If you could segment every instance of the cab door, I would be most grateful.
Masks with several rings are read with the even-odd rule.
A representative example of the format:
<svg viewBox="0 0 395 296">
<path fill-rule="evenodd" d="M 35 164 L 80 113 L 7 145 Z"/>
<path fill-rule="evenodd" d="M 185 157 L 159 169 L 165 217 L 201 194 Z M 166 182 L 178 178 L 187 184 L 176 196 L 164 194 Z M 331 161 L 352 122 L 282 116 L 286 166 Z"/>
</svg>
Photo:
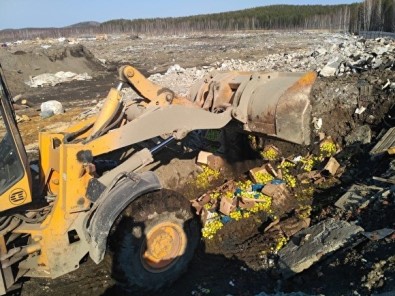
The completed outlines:
<svg viewBox="0 0 395 296">
<path fill-rule="evenodd" d="M 31 187 L 31 175 L 26 152 L 16 123 L 15 118 L 10 99 L 10 95 L 4 79 L 3 72 L 0 64 L 0 212 L 31 202 L 32 198 Z"/>
</svg>

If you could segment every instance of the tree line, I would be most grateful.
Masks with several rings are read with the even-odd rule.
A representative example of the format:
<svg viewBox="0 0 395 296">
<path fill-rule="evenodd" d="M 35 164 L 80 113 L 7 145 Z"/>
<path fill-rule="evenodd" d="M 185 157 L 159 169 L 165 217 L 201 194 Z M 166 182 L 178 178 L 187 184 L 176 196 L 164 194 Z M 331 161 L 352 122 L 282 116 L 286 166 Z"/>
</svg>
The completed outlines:
<svg viewBox="0 0 395 296">
<path fill-rule="evenodd" d="M 395 32 L 395 0 L 365 0 L 364 2 L 346 5 L 275 5 L 221 13 L 172 18 L 135 19 L 131 20 L 124 19 L 112 20 L 98 24 L 92 24 L 88 23 L 61 28 L 32 28 L 0 31 L 0 40 L 6 41 L 8 40 L 29 39 L 38 37 L 43 38 L 74 37 L 85 35 L 124 33 L 131 34 L 175 34 L 195 32 L 216 31 L 261 30 L 326 30 L 350 32 L 367 31 L 378 31 Z"/>
</svg>

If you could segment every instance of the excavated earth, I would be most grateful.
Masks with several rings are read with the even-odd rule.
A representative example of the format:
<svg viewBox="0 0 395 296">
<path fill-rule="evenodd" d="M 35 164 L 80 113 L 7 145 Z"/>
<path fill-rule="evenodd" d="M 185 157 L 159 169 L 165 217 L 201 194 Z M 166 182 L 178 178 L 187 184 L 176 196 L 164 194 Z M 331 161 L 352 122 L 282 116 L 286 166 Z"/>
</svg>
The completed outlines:
<svg viewBox="0 0 395 296">
<path fill-rule="evenodd" d="M 42 48 L 48 41 L 31 41 L 0 50 L 0 59 L 13 95 L 21 94 L 36 107 L 25 110 L 18 110 L 17 115 L 27 114 L 31 120 L 19 123 L 31 159 L 35 161 L 37 150 L 36 140 L 38 131 L 44 129 L 60 129 L 81 118 L 80 113 L 90 114 L 97 110 L 110 87 L 116 84 L 117 73 L 116 69 L 120 64 L 131 63 L 147 75 L 153 74 L 150 79 L 172 89 L 177 93 L 185 94 L 192 83 L 211 70 L 305 71 L 309 70 L 320 71 L 331 58 L 331 47 L 344 48 L 344 44 L 355 42 L 355 37 L 338 34 L 315 32 L 241 32 L 232 34 L 198 34 L 187 36 L 121 36 L 105 41 L 80 41 L 80 45 L 53 44 L 47 49 Z M 270 233 L 262 232 L 270 221 L 263 214 L 246 219 L 228 222 L 211 240 L 202 241 L 189 269 L 177 282 L 159 292 L 163 295 L 261 295 L 297 292 L 313 295 L 367 295 L 372 294 L 395 295 L 395 234 L 374 242 L 359 236 L 354 242 L 325 258 L 305 271 L 285 280 L 278 272 L 277 255 L 261 255 L 271 240 Z M 313 201 L 312 224 L 331 218 L 354 221 L 368 232 L 383 228 L 395 228 L 393 192 L 385 199 L 378 199 L 356 213 L 341 213 L 333 204 L 354 183 L 389 189 L 389 184 L 372 181 L 373 176 L 391 177 L 395 170 L 395 162 L 390 156 L 371 159 L 369 152 L 386 130 L 394 125 L 393 117 L 395 98 L 395 90 L 385 86 L 388 80 L 395 83 L 395 60 L 392 67 L 359 67 L 357 71 L 348 71 L 327 77 L 318 77 L 311 94 L 312 116 L 322 120 L 320 131 L 332 137 L 342 150 L 336 157 L 344 169 L 344 173 L 331 184 L 316 190 Z M 122 295 L 102 264 L 95 265 L 88 257 L 77 271 L 54 280 L 40 279 L 28 279 L 22 283 L 21 295 Z M 204 192 L 191 188 L 190 183 L 199 171 L 195 163 L 196 151 L 186 153 L 180 145 L 172 145 L 159 155 L 166 164 L 155 168 L 167 187 L 177 188 L 189 198 L 195 198 Z M 38 74 L 59 71 L 85 72 L 92 76 L 92 80 L 68 82 L 51 87 L 30 88 L 23 82 Z M 239 147 L 233 169 L 224 179 L 242 178 L 249 169 L 261 162 L 249 148 L 243 136 L 232 146 Z M 40 103 L 52 99 L 62 101 L 67 113 L 45 119 L 41 119 L 37 111 Z M 311 151 L 312 147 L 302 147 L 275 142 L 287 156 L 299 156 Z M 327 53 L 320 61 L 315 54 L 319 48 L 326 48 Z M 356 114 L 354 110 L 361 107 L 367 108 L 362 114 Z M 395 41 L 386 41 L 390 46 L 395 47 Z M 125 89 L 126 96 L 136 95 Z M 313 143 L 318 133 L 313 130 Z"/>
</svg>

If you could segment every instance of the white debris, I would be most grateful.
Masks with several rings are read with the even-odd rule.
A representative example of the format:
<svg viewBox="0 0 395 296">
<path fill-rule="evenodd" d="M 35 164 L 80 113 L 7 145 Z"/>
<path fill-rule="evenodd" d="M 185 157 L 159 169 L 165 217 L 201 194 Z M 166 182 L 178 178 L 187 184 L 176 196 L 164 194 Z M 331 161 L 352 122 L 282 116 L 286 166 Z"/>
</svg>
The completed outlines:
<svg viewBox="0 0 395 296">
<path fill-rule="evenodd" d="M 26 115 L 24 114 L 20 116 L 18 115 L 16 115 L 16 119 L 17 123 L 23 122 L 30 121 L 30 118 Z"/>
<path fill-rule="evenodd" d="M 383 90 L 390 86 L 391 85 L 391 81 L 388 79 L 387 78 L 387 83 L 382 87 L 382 91 Z"/>
<path fill-rule="evenodd" d="M 298 163 L 296 162 L 300 162 L 303 158 L 303 157 L 299 155 L 300 156 L 295 157 L 292 161 Z"/>
<path fill-rule="evenodd" d="M 323 124 L 322 118 L 318 118 L 314 117 L 312 122 L 314 126 L 314 127 L 316 130 L 320 130 L 322 128 L 322 124 Z"/>
<path fill-rule="evenodd" d="M 86 73 L 81 74 L 77 74 L 72 72 L 67 72 L 61 71 L 54 74 L 48 73 L 41 74 L 37 76 L 33 77 L 30 78 L 30 81 L 26 82 L 25 83 L 31 87 L 35 88 L 39 87 L 48 86 L 54 86 L 60 83 L 67 82 L 74 80 L 89 80 L 93 78 Z"/>
<path fill-rule="evenodd" d="M 337 72 L 337 71 L 340 66 L 342 62 L 342 61 L 341 57 L 336 57 L 332 59 L 331 59 L 320 72 L 320 75 L 324 77 L 334 76 Z"/>
<path fill-rule="evenodd" d="M 185 69 L 180 66 L 179 64 L 175 64 L 175 65 L 169 67 L 166 73 L 166 74 L 177 73 L 181 73 L 185 72 Z"/>
<path fill-rule="evenodd" d="M 363 107 L 356 108 L 355 113 L 356 114 L 360 115 L 361 114 L 366 110 L 366 108 L 362 106 Z"/>
<path fill-rule="evenodd" d="M 60 114 L 64 113 L 64 109 L 62 105 L 59 101 L 54 100 L 50 100 L 41 104 L 41 112 L 43 113 L 47 113 L 51 112 L 56 115 L 56 114 Z"/>
</svg>

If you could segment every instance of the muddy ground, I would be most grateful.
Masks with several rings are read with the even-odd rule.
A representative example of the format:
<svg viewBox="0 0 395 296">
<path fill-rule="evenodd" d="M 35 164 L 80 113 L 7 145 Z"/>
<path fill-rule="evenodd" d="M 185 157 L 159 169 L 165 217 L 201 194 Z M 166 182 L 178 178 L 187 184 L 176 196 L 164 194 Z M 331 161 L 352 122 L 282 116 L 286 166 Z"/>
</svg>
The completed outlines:
<svg viewBox="0 0 395 296">
<path fill-rule="evenodd" d="M 90 51 L 80 48 L 75 51 L 64 51 L 62 46 L 54 45 L 51 52 L 43 51 L 41 47 L 45 42 L 31 42 L 6 49 L 1 49 L 0 56 L 13 95 L 20 93 L 37 107 L 41 102 L 53 99 L 62 101 L 67 113 L 42 120 L 35 110 L 18 111 L 17 114 L 27 114 L 32 120 L 20 123 L 25 143 L 34 149 L 36 134 L 43 128 L 61 128 L 68 124 L 81 112 L 90 109 L 106 96 L 108 89 L 116 83 L 116 67 L 126 62 L 134 64 L 146 74 L 165 73 L 170 65 L 179 64 L 182 68 L 198 67 L 201 71 L 232 60 L 255 61 L 273 53 L 286 54 L 302 51 L 309 52 L 331 39 L 330 33 L 280 33 L 248 32 L 233 34 L 203 34 L 188 36 L 155 37 L 143 36 L 137 38 L 126 36 L 106 41 L 80 41 Z M 276 254 L 263 257 L 262 252 L 271 238 L 262 232 L 269 222 L 266 217 L 258 217 L 229 222 L 211 241 L 202 241 L 188 271 L 177 282 L 161 291 L 161 295 L 254 295 L 264 292 L 303 292 L 310 295 L 364 295 L 386 293 L 395 293 L 395 235 L 376 241 L 370 241 L 361 236 L 341 250 L 326 257 L 309 269 L 287 280 L 281 278 L 278 272 Z M 312 92 L 313 115 L 323 119 L 322 131 L 333 138 L 343 150 L 336 157 L 345 169 L 345 173 L 326 188 L 318 188 L 314 194 L 312 218 L 312 225 L 329 217 L 350 221 L 355 221 L 367 231 L 385 228 L 395 228 L 394 210 L 394 196 L 392 192 L 387 199 L 378 199 L 356 213 L 340 212 L 333 204 L 353 183 L 386 188 L 391 185 L 371 180 L 373 176 L 392 177 L 395 162 L 387 156 L 372 160 L 369 151 L 385 130 L 393 125 L 388 114 L 395 101 L 395 93 L 381 88 L 387 79 L 395 80 L 394 70 L 382 71 L 378 69 L 338 77 L 318 78 Z M 23 282 L 21 294 L 29 296 L 42 295 L 121 295 L 102 264 L 97 266 L 88 259 L 77 271 L 54 280 L 32 279 Z M 183 153 L 178 146 L 170 146 L 161 156 L 167 159 L 167 165 L 159 168 L 158 172 L 169 187 L 177 186 L 189 196 L 198 194 L 188 189 L 187 182 L 196 175 L 195 153 Z M 89 81 L 75 81 L 50 87 L 32 89 L 21 83 L 33 75 L 62 70 L 88 73 L 94 77 Z M 199 76 L 181 72 L 157 78 L 170 88 L 179 87 L 176 91 L 185 92 L 188 84 Z M 251 159 L 236 167 L 232 177 L 242 178 L 246 171 L 261 161 L 250 155 Z M 284 147 L 293 156 L 309 151 L 309 147 Z M 368 126 L 371 134 L 371 141 L 362 143 L 368 135 L 363 131 L 357 132 L 361 126 Z M 372 86 L 368 93 L 360 94 L 361 80 Z M 355 108 L 362 105 L 367 109 L 360 115 L 354 114 Z M 47 62 L 41 55 L 48 56 L 55 60 L 56 65 Z M 40 56 L 32 67 L 32 54 Z"/>
</svg>

